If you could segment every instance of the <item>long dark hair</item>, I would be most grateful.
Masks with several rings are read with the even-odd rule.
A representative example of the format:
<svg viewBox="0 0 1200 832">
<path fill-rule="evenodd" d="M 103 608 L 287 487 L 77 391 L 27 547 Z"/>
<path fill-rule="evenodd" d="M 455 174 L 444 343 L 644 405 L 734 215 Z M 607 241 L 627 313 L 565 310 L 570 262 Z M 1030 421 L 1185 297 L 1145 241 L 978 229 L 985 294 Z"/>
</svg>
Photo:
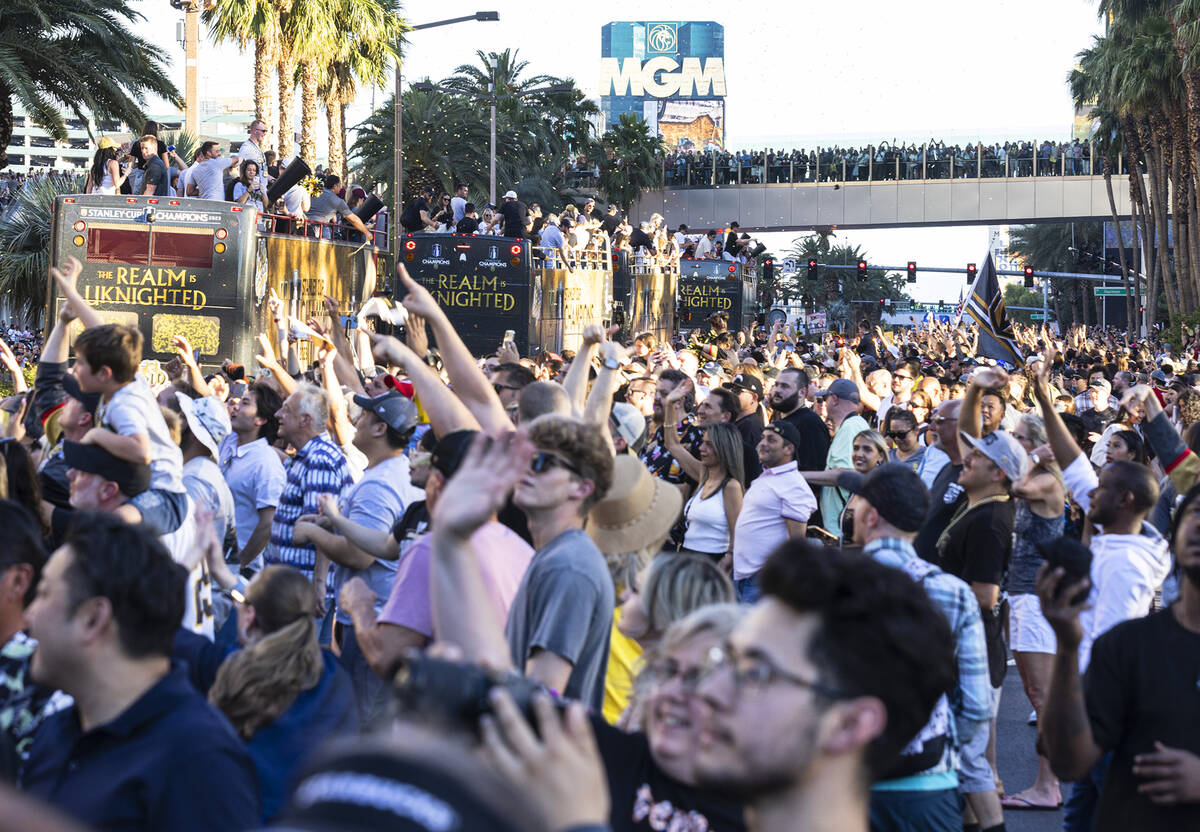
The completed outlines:
<svg viewBox="0 0 1200 832">
<path fill-rule="evenodd" d="M 94 186 L 101 186 L 106 169 L 107 161 L 112 160 L 116 160 L 117 156 L 116 149 L 111 147 L 99 148 L 95 153 L 91 170 L 91 178 Z"/>
<path fill-rule="evenodd" d="M 245 160 L 241 163 L 239 180 L 248 190 L 252 190 L 252 185 L 262 173 L 258 163 L 254 160 Z M 248 178 L 246 172 L 246 165 L 254 165 L 256 170 L 254 181 Z"/>
<path fill-rule="evenodd" d="M 44 536 L 48 536 L 49 530 L 42 519 L 41 508 L 41 493 L 37 470 L 29 450 L 20 442 L 12 439 L 0 440 L 0 456 L 3 460 L 7 474 L 7 498 L 25 507 L 38 519 Z"/>
</svg>

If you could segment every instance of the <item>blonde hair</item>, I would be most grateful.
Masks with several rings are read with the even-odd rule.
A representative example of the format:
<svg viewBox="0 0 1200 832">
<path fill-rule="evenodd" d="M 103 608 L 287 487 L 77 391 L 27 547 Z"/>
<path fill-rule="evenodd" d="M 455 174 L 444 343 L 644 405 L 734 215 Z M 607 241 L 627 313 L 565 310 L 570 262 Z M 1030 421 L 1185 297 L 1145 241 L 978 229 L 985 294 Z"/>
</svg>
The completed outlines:
<svg viewBox="0 0 1200 832">
<path fill-rule="evenodd" d="M 265 568 L 247 589 L 245 604 L 254 609 L 256 625 L 264 634 L 258 641 L 230 657 L 221 665 L 208 697 L 210 702 L 225 714 L 243 740 L 248 740 L 260 729 L 270 724 L 289 708 L 299 693 L 317 685 L 323 673 L 323 658 L 317 638 L 315 601 L 310 580 L 301 572 L 289 566 L 273 565 Z"/>
<path fill-rule="evenodd" d="M 653 558 L 644 582 L 638 590 L 646 613 L 649 633 L 659 633 L 697 609 L 719 603 L 730 603 L 736 600 L 733 586 L 728 576 L 708 556 L 677 553 L 663 553 Z"/>
<path fill-rule="evenodd" d="M 1031 444 L 1036 448 L 1048 443 L 1048 439 L 1044 421 L 1037 413 L 1030 412 L 1023 414 L 1020 421 L 1026 428 L 1030 435 Z M 1061 483 L 1063 477 L 1061 468 L 1057 461 L 1048 461 L 1042 461 L 1042 467 L 1051 474 Z"/>
<path fill-rule="evenodd" d="M 867 429 L 861 431 L 853 437 L 853 442 L 862 439 L 872 444 L 879 453 L 881 460 L 881 464 L 888 461 L 889 457 L 889 450 L 886 442 L 883 436 L 879 431 L 872 429 Z"/>
</svg>

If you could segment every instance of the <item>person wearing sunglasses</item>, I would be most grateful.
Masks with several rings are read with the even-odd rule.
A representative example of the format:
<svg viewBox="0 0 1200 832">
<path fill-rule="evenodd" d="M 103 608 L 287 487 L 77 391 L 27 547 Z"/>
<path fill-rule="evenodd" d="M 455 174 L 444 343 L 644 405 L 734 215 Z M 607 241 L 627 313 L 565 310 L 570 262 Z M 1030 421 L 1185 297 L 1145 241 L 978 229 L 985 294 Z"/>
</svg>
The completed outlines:
<svg viewBox="0 0 1200 832">
<path fill-rule="evenodd" d="M 883 424 L 883 433 L 892 446 L 889 455 L 889 461 L 905 463 L 916 472 L 920 470 L 926 450 L 925 444 L 921 444 L 917 418 L 911 411 L 893 407 L 888 412 Z"/>
<path fill-rule="evenodd" d="M 866 830 L 875 813 L 869 784 L 894 774 L 905 750 L 936 707 L 947 708 L 944 692 L 955 685 L 954 641 L 947 620 L 919 583 L 897 568 L 793 538 L 775 550 L 761 573 L 764 596 L 735 627 L 726 641 L 708 651 L 696 682 L 702 728 L 693 763 L 699 786 L 744 799 L 756 829 L 765 832 L 804 829 Z M 958 826 L 957 796 L 952 788 L 944 801 Z M 938 761 L 948 771 L 954 757 L 947 743 Z"/>
</svg>

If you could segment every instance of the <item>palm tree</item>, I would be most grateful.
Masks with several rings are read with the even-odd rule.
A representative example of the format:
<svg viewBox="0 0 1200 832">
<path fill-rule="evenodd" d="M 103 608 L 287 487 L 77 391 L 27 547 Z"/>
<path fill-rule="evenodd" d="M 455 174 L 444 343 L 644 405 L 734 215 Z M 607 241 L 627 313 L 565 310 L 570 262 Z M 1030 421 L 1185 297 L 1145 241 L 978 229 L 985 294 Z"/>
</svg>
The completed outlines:
<svg viewBox="0 0 1200 832">
<path fill-rule="evenodd" d="M 619 119 L 600 139 L 606 157 L 600 168 L 599 189 L 608 201 L 613 202 L 627 211 L 641 194 L 648 189 L 661 186 L 663 179 L 662 160 L 665 152 L 662 140 L 651 134 L 647 123 L 633 114 L 622 114 Z"/>
<path fill-rule="evenodd" d="M 25 182 L 14 199 L 0 216 L 0 290 L 29 321 L 37 322 L 46 302 L 46 284 L 54 200 L 58 195 L 77 193 L 80 189 L 74 182 L 59 182 L 56 177 L 47 176 L 31 179 Z"/>
<path fill-rule="evenodd" d="M 325 102 L 328 132 L 328 168 L 344 177 L 346 164 L 346 142 L 345 109 L 357 96 L 359 82 L 380 86 L 387 82 L 387 67 L 399 57 L 399 49 L 406 26 L 400 15 L 398 3 L 393 0 L 338 0 L 333 9 L 335 30 L 343 34 L 336 43 L 336 50 L 328 57 L 318 94 Z"/>
<path fill-rule="evenodd" d="M 60 109 L 66 108 L 82 121 L 113 121 L 139 125 L 146 119 L 141 105 L 147 95 L 157 95 L 182 107 L 182 97 L 165 73 L 161 47 L 134 34 L 144 17 L 125 0 L 7 0 L 0 16 L 0 170 L 7 166 L 6 149 L 13 133 L 13 102 L 18 100 L 34 121 L 58 140 L 67 139 L 67 128 Z"/>
<path fill-rule="evenodd" d="M 488 126 L 485 113 L 476 105 L 466 99 L 434 91 L 421 91 L 410 87 L 403 95 L 402 104 L 404 124 L 404 182 L 414 192 L 427 185 L 449 192 L 457 181 L 465 182 L 473 192 L 486 192 L 488 184 Z M 349 156 L 359 164 L 361 182 L 368 188 L 391 184 L 394 142 L 393 103 L 391 97 L 360 126 Z"/>
<path fill-rule="evenodd" d="M 254 86 L 255 118 L 267 124 L 266 147 L 276 146 L 278 125 L 275 118 L 271 80 L 276 67 L 280 31 L 277 4 L 272 0 L 215 0 L 214 4 L 202 11 L 202 19 L 208 27 L 215 43 L 234 42 L 243 50 L 254 41 Z"/>
</svg>

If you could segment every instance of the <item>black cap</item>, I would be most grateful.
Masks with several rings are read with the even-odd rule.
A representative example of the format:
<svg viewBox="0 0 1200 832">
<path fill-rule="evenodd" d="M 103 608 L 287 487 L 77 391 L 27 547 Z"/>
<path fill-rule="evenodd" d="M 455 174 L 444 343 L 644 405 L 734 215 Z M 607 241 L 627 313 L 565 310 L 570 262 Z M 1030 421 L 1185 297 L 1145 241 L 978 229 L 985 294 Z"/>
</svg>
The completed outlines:
<svg viewBox="0 0 1200 832">
<path fill-rule="evenodd" d="M 726 386 L 734 390 L 745 390 L 753 393 L 761 400 L 763 397 L 763 387 L 761 382 L 753 375 L 746 373 L 738 373 Z"/>
<path fill-rule="evenodd" d="M 773 432 L 780 436 L 784 441 L 790 444 L 798 451 L 802 442 L 802 437 L 798 428 L 790 422 L 785 420 L 776 420 L 765 426 L 763 430 Z"/>
<path fill-rule="evenodd" d="M 63 375 L 62 384 L 65 393 L 72 398 L 80 402 L 89 413 L 95 416 L 98 407 L 101 399 L 101 393 L 86 393 L 82 391 L 74 374 L 68 372 Z"/>
<path fill-rule="evenodd" d="M 96 474 L 117 485 L 125 496 L 132 497 L 146 490 L 150 482 L 150 465 L 129 462 L 118 457 L 96 444 L 86 444 L 64 439 L 63 448 L 64 458 L 69 468 L 86 473 Z"/>
<path fill-rule="evenodd" d="M 457 471 L 478 432 L 473 430 L 461 430 L 450 433 L 439 439 L 432 452 L 431 465 L 448 480 Z"/>
<path fill-rule="evenodd" d="M 906 532 L 916 532 L 921 528 L 929 509 L 929 494 L 923 482 L 910 466 L 902 463 L 884 463 L 865 475 L 850 471 L 841 472 L 836 479 L 838 487 L 863 497 L 892 526 Z"/>
</svg>

